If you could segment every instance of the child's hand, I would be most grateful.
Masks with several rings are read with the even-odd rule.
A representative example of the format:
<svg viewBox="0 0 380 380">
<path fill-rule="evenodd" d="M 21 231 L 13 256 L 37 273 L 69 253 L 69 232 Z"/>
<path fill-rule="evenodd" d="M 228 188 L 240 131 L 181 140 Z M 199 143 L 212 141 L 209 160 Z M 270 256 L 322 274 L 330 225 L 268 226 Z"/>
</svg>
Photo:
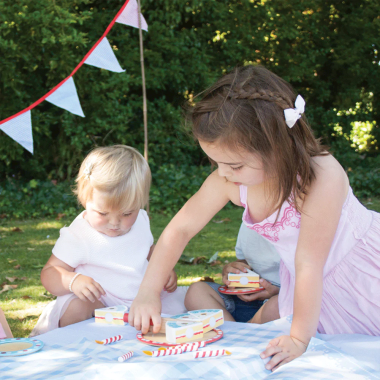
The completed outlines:
<svg viewBox="0 0 380 380">
<path fill-rule="evenodd" d="M 95 281 L 90 277 L 80 274 L 74 281 L 71 287 L 72 291 L 77 297 L 83 301 L 88 301 L 94 302 L 100 299 L 101 295 L 105 295 L 106 294 L 100 284 Z"/>
<path fill-rule="evenodd" d="M 144 335 L 148 332 L 150 325 L 150 321 L 153 320 L 153 333 L 158 333 L 160 329 L 161 325 L 161 306 L 160 293 L 157 293 L 150 289 L 145 290 L 140 288 L 139 292 L 138 294 L 133 302 L 129 311 L 128 321 L 129 325 L 136 328 L 136 330 L 140 330 Z"/>
<path fill-rule="evenodd" d="M 265 288 L 264 290 L 251 294 L 245 294 L 237 295 L 240 299 L 246 302 L 248 302 L 258 300 L 263 300 L 268 299 L 275 295 L 279 294 L 279 287 L 276 286 L 272 284 L 268 281 L 264 279 L 260 279 L 260 285 Z"/>
<path fill-rule="evenodd" d="M 228 264 L 224 266 L 222 274 L 223 274 L 222 280 L 224 284 L 228 286 L 230 283 L 230 281 L 228 281 L 228 273 L 233 273 L 238 274 L 242 272 L 247 273 L 247 269 L 251 269 L 249 265 L 240 261 L 235 261 L 237 262 L 228 263 Z"/>
<path fill-rule="evenodd" d="M 175 291 L 177 287 L 177 276 L 174 270 L 172 270 L 170 274 L 167 282 L 164 288 L 164 290 L 168 292 L 169 293 L 171 293 Z"/>
<path fill-rule="evenodd" d="M 268 357 L 273 356 L 270 361 L 266 364 L 265 368 L 274 371 L 279 367 L 289 362 L 302 355 L 306 350 L 307 346 L 299 340 L 290 336 L 285 335 L 271 340 L 268 345 L 265 351 L 260 354 L 260 358 L 264 359 Z"/>
</svg>

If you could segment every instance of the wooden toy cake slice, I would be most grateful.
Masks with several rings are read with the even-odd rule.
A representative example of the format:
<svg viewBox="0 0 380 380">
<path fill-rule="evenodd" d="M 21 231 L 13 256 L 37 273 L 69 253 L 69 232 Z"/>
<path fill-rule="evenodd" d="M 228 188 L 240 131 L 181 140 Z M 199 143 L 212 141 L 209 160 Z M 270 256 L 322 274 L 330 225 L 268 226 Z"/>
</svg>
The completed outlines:
<svg viewBox="0 0 380 380">
<path fill-rule="evenodd" d="M 203 332 L 204 334 L 213 329 L 223 324 L 224 320 L 223 311 L 219 309 L 200 309 L 202 310 L 197 310 L 189 311 L 188 314 L 190 314 L 192 318 L 195 318 L 201 321 L 203 325 Z"/>
<path fill-rule="evenodd" d="M 120 305 L 98 309 L 95 310 L 95 322 L 113 325 L 123 325 L 126 323 L 125 318 L 125 314 L 128 315 L 129 308 L 127 306 Z"/>
<path fill-rule="evenodd" d="M 166 338 L 169 343 L 184 343 L 190 341 L 194 339 L 203 337 L 203 323 L 200 321 L 170 321 L 166 323 Z"/>
<path fill-rule="evenodd" d="M 202 309 L 176 315 L 169 318 L 162 318 L 161 330 L 158 333 L 154 334 L 150 332 L 146 334 L 137 334 L 137 338 L 142 342 L 147 344 L 168 346 L 202 340 L 211 343 L 219 339 L 223 336 L 223 332 L 216 328 L 224 323 L 223 311 L 219 309 Z"/>
<path fill-rule="evenodd" d="M 247 287 L 256 288 L 260 287 L 259 280 L 259 275 L 256 273 L 250 270 L 249 269 L 247 273 L 238 273 L 240 274 L 230 273 L 228 275 L 228 279 L 230 282 L 229 287 Z"/>
</svg>

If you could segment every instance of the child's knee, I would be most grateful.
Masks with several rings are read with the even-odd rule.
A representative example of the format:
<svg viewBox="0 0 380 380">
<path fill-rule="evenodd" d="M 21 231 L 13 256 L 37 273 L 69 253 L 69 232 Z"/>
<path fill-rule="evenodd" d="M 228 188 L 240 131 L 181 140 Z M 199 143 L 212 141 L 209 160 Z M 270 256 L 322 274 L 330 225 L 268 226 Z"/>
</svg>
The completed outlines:
<svg viewBox="0 0 380 380">
<path fill-rule="evenodd" d="M 83 301 L 78 298 L 76 298 L 71 301 L 62 317 L 59 322 L 59 326 L 62 327 L 89 319 L 93 317 L 93 313 L 96 308 L 100 308 L 104 307 L 102 303 L 98 300 L 93 303 L 89 301 Z"/>
<path fill-rule="evenodd" d="M 261 316 L 261 322 L 259 323 L 266 323 L 280 318 L 279 312 L 278 301 L 278 296 L 274 296 L 267 301 L 263 306 Z"/>
<path fill-rule="evenodd" d="M 197 307 L 197 302 L 202 295 L 204 295 L 207 290 L 207 288 L 211 288 L 204 282 L 197 282 L 192 284 L 191 284 L 186 294 L 185 299 L 185 305 L 186 309 L 190 310 Z"/>
</svg>

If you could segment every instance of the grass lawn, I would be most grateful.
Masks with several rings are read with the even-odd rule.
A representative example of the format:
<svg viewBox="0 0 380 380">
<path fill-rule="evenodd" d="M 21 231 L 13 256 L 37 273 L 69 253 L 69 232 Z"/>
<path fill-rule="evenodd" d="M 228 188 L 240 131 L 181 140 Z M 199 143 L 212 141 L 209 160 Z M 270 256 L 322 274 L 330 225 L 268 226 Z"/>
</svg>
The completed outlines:
<svg viewBox="0 0 380 380">
<path fill-rule="evenodd" d="M 44 289 L 40 282 L 40 271 L 50 256 L 52 248 L 59 235 L 60 228 L 71 223 L 69 219 L 33 219 L 24 221 L 0 221 L 0 306 L 4 311 L 8 319 L 10 326 L 15 337 L 25 337 L 29 335 L 44 307 L 54 297 Z M 179 280 L 179 285 L 188 285 L 206 276 L 213 278 L 217 282 L 221 283 L 221 273 L 223 266 L 226 262 L 235 260 L 234 248 L 243 210 L 239 208 L 231 208 L 222 211 L 190 242 L 183 254 L 184 261 L 180 261 L 175 267 Z M 157 214 L 151 214 L 151 221 L 152 232 L 156 241 L 165 227 L 172 217 Z M 365 200 L 364 204 L 369 208 L 380 212 L 380 199 L 372 199 L 371 203 Z M 185 264 L 186 259 L 203 257 L 197 265 Z M 205 262 L 218 251 L 218 261 L 212 265 Z"/>
</svg>

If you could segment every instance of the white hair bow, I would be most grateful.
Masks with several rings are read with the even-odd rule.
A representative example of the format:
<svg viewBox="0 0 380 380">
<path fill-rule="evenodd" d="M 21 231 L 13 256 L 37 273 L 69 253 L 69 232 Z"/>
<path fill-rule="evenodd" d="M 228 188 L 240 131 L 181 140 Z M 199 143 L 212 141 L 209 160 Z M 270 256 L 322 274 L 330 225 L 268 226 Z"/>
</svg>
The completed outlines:
<svg viewBox="0 0 380 380">
<path fill-rule="evenodd" d="M 91 173 L 93 165 L 91 164 L 93 163 L 87 162 L 84 170 L 83 173 L 86 179 L 89 180 L 90 178 Z"/>
<path fill-rule="evenodd" d="M 305 110 L 305 102 L 301 95 L 298 95 L 295 102 L 295 108 L 289 108 L 284 110 L 284 114 L 286 123 L 289 128 L 291 128 L 294 126 L 298 119 L 300 119 Z"/>
</svg>

